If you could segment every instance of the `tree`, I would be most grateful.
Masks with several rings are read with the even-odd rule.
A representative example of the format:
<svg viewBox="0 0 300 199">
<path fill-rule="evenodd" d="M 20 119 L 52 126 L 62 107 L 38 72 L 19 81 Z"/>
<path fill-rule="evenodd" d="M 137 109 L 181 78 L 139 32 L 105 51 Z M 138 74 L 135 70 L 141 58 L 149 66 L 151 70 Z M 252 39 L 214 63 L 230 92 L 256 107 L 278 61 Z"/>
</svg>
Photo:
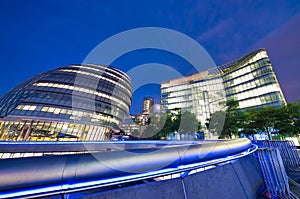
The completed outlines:
<svg viewBox="0 0 300 199">
<path fill-rule="evenodd" d="M 183 133 L 194 133 L 199 129 L 199 125 L 201 125 L 197 119 L 195 114 L 192 113 L 188 111 L 184 111 L 181 115 L 180 120 L 180 125 L 178 129 L 178 132 Z"/>
<path fill-rule="evenodd" d="M 241 122 L 242 133 L 248 135 L 252 135 L 252 137 L 255 133 L 259 132 L 259 128 L 256 125 L 256 121 L 257 109 L 248 109 L 250 110 L 243 111 L 243 118 L 244 122 L 242 124 Z"/>
<path fill-rule="evenodd" d="M 268 106 L 269 107 L 263 107 L 257 110 L 255 117 L 255 120 L 253 120 L 253 125 L 255 125 L 257 129 L 258 129 L 267 133 L 269 141 L 270 139 L 271 141 L 271 131 L 273 131 L 280 116 L 279 112 L 279 108 L 276 108 Z"/>
<path fill-rule="evenodd" d="M 220 135 L 220 138 L 225 138 L 224 133 L 221 135 L 223 131 L 224 124 L 226 115 L 226 111 L 216 111 L 210 115 L 210 118 L 208 118 L 206 124 L 205 122 L 206 128 L 210 131 L 208 132 L 217 133 Z"/>
<path fill-rule="evenodd" d="M 254 109 L 246 112 L 248 114 L 247 117 L 247 121 L 244 125 L 244 129 L 246 129 L 249 131 L 255 132 L 259 131 L 262 132 L 266 132 L 270 141 L 271 137 L 271 132 L 276 132 L 280 134 L 285 136 L 288 135 L 293 135 L 298 132 L 295 126 L 295 122 L 293 120 L 295 116 L 295 113 L 297 113 L 295 104 L 288 104 L 287 106 L 279 107 L 263 107 L 259 109 L 255 110 Z"/>
<path fill-rule="evenodd" d="M 210 118 L 209 118 L 205 124 L 206 126 L 209 131 L 214 132 L 220 133 L 219 139 L 220 138 L 224 138 L 228 137 L 231 139 L 233 134 L 239 134 L 238 130 L 243 126 L 245 120 L 245 116 L 243 111 L 239 110 L 239 105 L 238 101 L 237 101 L 233 99 L 226 101 L 225 108 L 225 110 L 217 111 L 211 114 Z"/>
<path fill-rule="evenodd" d="M 197 120 L 196 115 L 188 111 L 183 111 L 182 113 L 181 109 L 175 108 L 177 109 L 173 109 L 170 113 L 165 114 L 161 114 L 159 118 L 152 118 L 150 124 L 145 131 L 145 134 L 149 136 L 150 135 L 152 134 L 152 138 L 155 139 L 160 139 L 164 137 L 167 137 L 171 132 L 175 132 L 176 131 L 180 133 L 195 133 L 200 127 L 201 129 L 201 123 Z M 157 133 L 153 134 L 154 130 Z"/>
<path fill-rule="evenodd" d="M 165 136 L 165 132 L 163 131 L 162 131 L 164 123 L 164 121 L 166 117 L 166 115 L 164 114 L 159 115 L 155 113 L 154 113 L 152 114 L 151 114 L 148 121 L 149 121 L 149 124 L 143 132 L 141 137 L 144 138 L 148 138 L 159 139 Z"/>
<path fill-rule="evenodd" d="M 207 122 L 206 125 L 211 131 L 217 131 L 218 127 L 221 126 L 220 122 L 217 120 L 213 122 L 211 118 L 221 118 L 222 115 L 226 115 L 223 128 L 221 132 L 220 138 L 230 137 L 231 139 L 232 134 L 237 134 L 242 132 L 248 135 L 252 135 L 259 132 L 266 132 L 270 140 L 271 138 L 271 133 L 274 132 L 278 133 L 284 136 L 289 136 L 298 135 L 300 132 L 300 98 L 296 101 L 288 104 L 282 107 L 264 107 L 257 109 L 249 109 L 245 111 L 241 111 L 238 106 L 238 102 L 234 100 L 230 100 L 226 102 L 226 107 L 225 111 L 218 111 L 212 114 L 211 117 Z"/>
<path fill-rule="evenodd" d="M 238 129 L 241 128 L 244 122 L 244 112 L 239 110 L 239 104 L 237 100 L 231 99 L 226 102 L 225 120 L 224 123 L 223 129 L 221 134 L 220 137 L 221 138 L 229 137 L 230 139 L 232 138 L 232 134 L 238 134 Z"/>
<path fill-rule="evenodd" d="M 281 108 L 280 113 L 281 118 L 279 120 L 276 124 L 276 128 L 278 128 L 280 133 L 283 134 L 290 136 L 297 135 L 300 133 L 300 120 L 299 122 L 300 116 L 300 99 L 297 100 L 297 101 L 289 103 L 285 106 Z"/>
</svg>

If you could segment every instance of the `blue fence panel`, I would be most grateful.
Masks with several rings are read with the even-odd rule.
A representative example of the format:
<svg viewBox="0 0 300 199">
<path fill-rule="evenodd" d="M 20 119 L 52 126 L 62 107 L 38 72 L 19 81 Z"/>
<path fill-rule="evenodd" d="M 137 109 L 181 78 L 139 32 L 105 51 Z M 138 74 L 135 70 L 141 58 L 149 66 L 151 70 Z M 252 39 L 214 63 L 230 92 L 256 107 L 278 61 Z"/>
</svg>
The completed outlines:
<svg viewBox="0 0 300 199">
<path fill-rule="evenodd" d="M 259 161 L 261 167 L 265 182 L 268 192 L 272 194 L 273 197 L 277 197 L 277 196 L 285 198 L 298 198 L 291 192 L 290 191 L 288 181 L 288 177 L 286 173 L 282 159 L 279 150 L 276 148 L 261 148 L 257 150 L 257 157 Z"/>
</svg>

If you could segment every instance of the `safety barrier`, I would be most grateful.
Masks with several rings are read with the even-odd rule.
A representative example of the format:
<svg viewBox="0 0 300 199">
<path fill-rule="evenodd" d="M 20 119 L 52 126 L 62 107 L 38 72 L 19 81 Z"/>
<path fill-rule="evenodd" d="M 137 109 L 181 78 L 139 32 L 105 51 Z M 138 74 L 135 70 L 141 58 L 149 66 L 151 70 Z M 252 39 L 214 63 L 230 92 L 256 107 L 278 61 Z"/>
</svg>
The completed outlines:
<svg viewBox="0 0 300 199">
<path fill-rule="evenodd" d="M 279 150 L 276 148 L 261 148 L 256 151 L 257 155 L 261 168 L 264 178 L 268 193 L 269 192 L 274 197 L 278 196 L 281 197 L 286 198 L 297 199 L 298 197 L 291 192 L 289 186 L 289 182 L 288 177 L 283 164 L 283 161 L 280 154 Z"/>
<path fill-rule="evenodd" d="M 300 169 L 300 157 L 296 147 L 293 141 L 271 141 L 266 140 L 262 141 L 253 141 L 252 143 L 256 144 L 259 148 L 265 148 L 263 147 L 270 148 L 277 148 L 279 151 L 284 165 L 286 170 L 297 171 Z"/>
</svg>

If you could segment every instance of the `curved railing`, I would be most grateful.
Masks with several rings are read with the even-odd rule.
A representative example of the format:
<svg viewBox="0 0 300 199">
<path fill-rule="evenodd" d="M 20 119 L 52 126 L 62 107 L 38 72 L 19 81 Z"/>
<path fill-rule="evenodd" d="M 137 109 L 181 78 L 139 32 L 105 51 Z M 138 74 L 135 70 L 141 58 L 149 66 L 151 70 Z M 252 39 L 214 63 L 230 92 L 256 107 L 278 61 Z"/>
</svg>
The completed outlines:
<svg viewBox="0 0 300 199">
<path fill-rule="evenodd" d="M 256 150 L 256 146 L 252 145 L 248 139 L 239 139 L 235 140 L 214 142 L 204 142 L 199 144 L 170 146 L 160 148 L 138 149 L 134 149 L 123 151 L 114 151 L 98 153 L 70 155 L 48 156 L 25 158 L 8 159 L 0 160 L 0 198 L 13 198 L 25 196 L 37 196 L 57 194 L 70 192 L 91 189 L 96 187 L 100 187 L 146 179 L 187 171 L 211 165 L 222 163 L 248 155 Z"/>
</svg>

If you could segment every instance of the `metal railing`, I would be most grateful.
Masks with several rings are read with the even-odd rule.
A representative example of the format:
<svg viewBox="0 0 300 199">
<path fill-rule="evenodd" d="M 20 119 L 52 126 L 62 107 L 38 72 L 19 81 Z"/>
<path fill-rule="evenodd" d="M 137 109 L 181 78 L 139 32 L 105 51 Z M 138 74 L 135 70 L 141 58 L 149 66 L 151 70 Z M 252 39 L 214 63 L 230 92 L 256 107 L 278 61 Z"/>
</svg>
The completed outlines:
<svg viewBox="0 0 300 199">
<path fill-rule="evenodd" d="M 268 191 L 273 197 L 277 196 L 285 198 L 297 199 L 298 197 L 296 196 L 290 191 L 289 186 L 288 177 L 284 168 L 283 162 L 278 149 L 274 148 L 261 148 L 256 151 L 258 158 L 264 178 L 265 183 Z"/>
<path fill-rule="evenodd" d="M 179 174 L 183 177 L 189 174 L 191 171 L 206 167 L 227 163 L 231 161 L 248 155 L 252 153 L 257 149 L 257 145 L 253 145 L 246 139 L 227 141 L 213 143 L 193 145 L 186 148 L 186 146 L 179 146 L 169 147 L 162 150 L 155 154 L 150 153 L 146 154 L 138 155 L 142 149 L 138 149 L 135 154 L 130 154 L 120 151 L 115 151 L 103 153 L 93 154 L 93 156 L 101 157 L 102 162 L 88 154 L 48 157 L 43 157 L 11 159 L 0 160 L 0 173 L 1 177 L 0 182 L 0 198 L 37 197 L 61 194 L 65 194 L 127 183 L 156 178 L 174 174 Z M 131 173 L 121 171 L 128 168 L 132 169 Z M 163 165 L 171 158 L 173 160 L 167 165 Z M 49 166 L 52 161 L 56 165 Z"/>
<path fill-rule="evenodd" d="M 262 147 L 269 148 L 276 148 L 279 150 L 285 169 L 293 171 L 298 171 L 300 168 L 300 157 L 296 147 L 293 141 L 273 141 L 266 140 L 262 141 L 253 141 L 252 143 L 256 144 L 260 148 L 264 148 Z"/>
<path fill-rule="evenodd" d="M 293 199 L 298 197 L 290 191 L 289 183 L 291 183 L 293 186 L 300 187 L 300 185 L 289 177 L 288 176 L 286 171 L 300 171 L 300 157 L 294 142 L 290 141 L 273 141 L 265 140 L 263 141 L 253 141 L 252 143 L 256 144 L 259 148 L 256 153 L 256 155 L 259 161 L 264 178 L 265 183 L 268 191 L 272 196 L 276 197 L 285 198 L 289 198 Z"/>
</svg>

